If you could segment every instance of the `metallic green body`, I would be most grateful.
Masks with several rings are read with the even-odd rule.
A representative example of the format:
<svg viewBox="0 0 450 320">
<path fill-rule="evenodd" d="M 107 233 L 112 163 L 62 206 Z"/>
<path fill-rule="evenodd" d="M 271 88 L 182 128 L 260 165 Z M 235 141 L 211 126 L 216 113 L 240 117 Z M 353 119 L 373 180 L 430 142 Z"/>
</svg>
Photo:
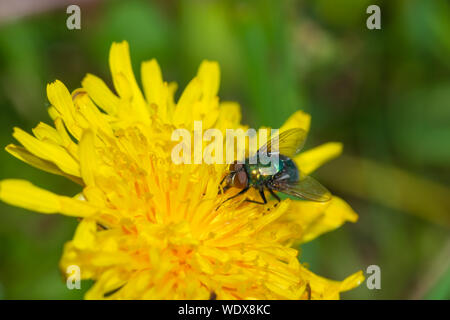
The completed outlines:
<svg viewBox="0 0 450 320">
<path fill-rule="evenodd" d="M 249 186 L 259 189 L 261 186 L 265 186 L 273 180 L 281 177 L 287 174 L 286 181 L 293 182 L 297 181 L 299 177 L 298 170 L 293 160 L 286 156 L 280 155 L 279 159 L 276 163 L 260 164 L 249 164 L 247 158 L 245 162 L 244 167 L 248 176 L 248 182 Z"/>
</svg>

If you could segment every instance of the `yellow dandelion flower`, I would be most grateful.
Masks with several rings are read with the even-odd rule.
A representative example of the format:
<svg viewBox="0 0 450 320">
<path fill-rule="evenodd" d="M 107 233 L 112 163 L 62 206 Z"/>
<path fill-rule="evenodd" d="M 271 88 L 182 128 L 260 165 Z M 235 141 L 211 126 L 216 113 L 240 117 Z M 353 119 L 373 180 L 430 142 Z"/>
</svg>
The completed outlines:
<svg viewBox="0 0 450 320">
<path fill-rule="evenodd" d="M 217 194 L 218 185 L 226 169 L 226 165 L 174 164 L 171 160 L 171 151 L 175 143 L 170 137 L 175 128 L 192 129 L 194 120 L 203 120 L 203 130 L 214 127 L 222 130 L 241 127 L 239 106 L 235 103 L 219 101 L 217 94 L 219 86 L 219 65 L 205 60 L 200 66 L 197 74 L 187 86 L 178 101 L 173 101 L 177 84 L 164 82 L 158 62 L 152 60 L 142 63 L 141 70 L 143 92 L 139 87 L 132 70 L 127 42 L 112 44 L 109 61 L 116 95 L 98 77 L 88 74 L 82 82 L 82 87 L 70 93 L 59 80 L 48 85 L 47 94 L 51 105 L 48 110 L 55 126 L 40 123 L 33 131 L 33 136 L 16 127 L 12 136 L 22 145 L 7 145 L 6 150 L 14 156 L 37 168 L 69 178 L 80 185 L 80 194 L 73 197 L 58 195 L 21 180 L 4 180 L 0 182 L 0 199 L 10 204 L 47 214 L 58 213 L 81 218 L 72 241 L 66 243 L 60 265 L 63 274 L 69 265 L 79 265 L 82 279 L 94 279 L 95 283 L 86 294 L 86 299 L 208 299 L 213 292 L 218 299 L 337 299 L 340 293 L 356 286 L 363 280 L 362 271 L 358 272 L 341 281 L 332 281 L 315 275 L 298 261 L 298 251 L 292 246 L 308 241 L 349 221 L 356 222 L 357 214 L 342 200 L 334 195 L 331 201 L 324 203 L 285 199 L 275 208 L 270 200 L 267 206 L 238 201 L 215 210 L 226 196 Z M 307 173 L 340 154 L 342 147 L 340 143 L 329 143 L 296 156 L 295 161 Z M 280 131 L 295 127 L 309 129 L 310 116 L 300 111 L 290 117 Z"/>
</svg>

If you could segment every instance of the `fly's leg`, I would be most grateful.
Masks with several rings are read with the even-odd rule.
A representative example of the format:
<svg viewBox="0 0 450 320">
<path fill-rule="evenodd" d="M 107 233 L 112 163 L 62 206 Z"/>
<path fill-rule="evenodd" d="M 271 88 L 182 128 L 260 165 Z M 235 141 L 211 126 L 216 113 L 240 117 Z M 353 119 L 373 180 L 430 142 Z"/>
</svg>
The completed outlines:
<svg viewBox="0 0 450 320">
<path fill-rule="evenodd" d="M 307 293 L 307 300 L 311 300 L 311 288 L 309 282 L 306 284 L 306 289 L 305 289 Z"/>
<path fill-rule="evenodd" d="M 269 191 L 273 197 L 277 199 L 278 203 L 276 204 L 275 205 L 275 206 L 278 205 L 279 202 L 280 204 L 281 200 L 277 194 L 270 188 L 268 188 Z"/>
<path fill-rule="evenodd" d="M 245 199 L 246 202 L 257 203 L 255 204 L 260 204 L 264 205 L 267 204 L 267 199 L 266 201 L 265 195 L 263 189 L 260 189 L 259 192 L 260 195 L 263 201 L 264 202 L 254 201 L 256 200 Z"/>
<path fill-rule="evenodd" d="M 222 184 L 227 177 L 227 175 L 225 175 L 219 184 L 219 185 L 223 185 Z"/>
<path fill-rule="evenodd" d="M 226 186 L 222 188 L 223 193 L 221 192 L 220 185 L 219 188 L 218 195 L 222 193 L 223 194 L 226 193 L 227 190 L 231 188 L 230 186 L 226 185 Z"/>
<path fill-rule="evenodd" d="M 249 190 L 249 187 L 245 187 L 247 188 L 242 189 L 240 192 L 235 195 L 232 196 L 221 203 L 216 209 L 216 212 L 220 206 L 221 206 L 226 202 L 243 194 Z"/>
<path fill-rule="evenodd" d="M 218 190 L 218 194 L 221 194 L 221 188 L 220 188 L 223 183 L 228 176 L 229 175 L 225 175 L 224 177 L 219 184 Z M 228 184 L 227 186 L 223 187 L 222 190 L 224 194 L 229 188 Z"/>
</svg>

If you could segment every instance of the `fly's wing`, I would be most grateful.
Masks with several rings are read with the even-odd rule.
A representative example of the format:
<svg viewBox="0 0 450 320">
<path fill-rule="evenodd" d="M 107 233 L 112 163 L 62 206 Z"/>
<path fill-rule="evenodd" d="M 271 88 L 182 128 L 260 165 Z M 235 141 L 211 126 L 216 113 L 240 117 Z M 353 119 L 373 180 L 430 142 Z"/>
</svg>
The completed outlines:
<svg viewBox="0 0 450 320">
<path fill-rule="evenodd" d="M 269 154 L 274 152 L 278 152 L 283 155 L 291 157 L 299 152 L 302 148 L 305 142 L 307 134 L 305 130 L 298 128 L 294 128 L 282 132 L 277 136 L 273 137 L 264 145 L 258 150 L 258 154 Z M 278 149 L 277 146 L 276 139 L 278 139 Z"/>
<path fill-rule="evenodd" d="M 320 202 L 326 202 L 331 200 L 331 193 L 322 185 L 318 181 L 313 178 L 309 176 L 304 175 L 297 181 L 293 181 L 281 180 L 272 182 L 272 189 L 297 197 L 302 198 L 313 201 Z"/>
</svg>

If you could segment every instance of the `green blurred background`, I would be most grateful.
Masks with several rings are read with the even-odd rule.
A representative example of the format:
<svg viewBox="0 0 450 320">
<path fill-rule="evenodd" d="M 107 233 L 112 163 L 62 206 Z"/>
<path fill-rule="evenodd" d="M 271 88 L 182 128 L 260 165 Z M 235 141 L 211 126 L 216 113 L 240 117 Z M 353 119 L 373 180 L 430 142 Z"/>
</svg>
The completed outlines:
<svg viewBox="0 0 450 320">
<path fill-rule="evenodd" d="M 194 75 L 202 59 L 218 60 L 222 69 L 220 99 L 238 101 L 241 105 L 245 122 L 252 126 L 267 125 L 278 127 L 294 110 L 301 109 L 312 114 L 312 128 L 306 148 L 330 141 L 343 141 L 345 146 L 343 156 L 321 168 L 314 175 L 336 194 L 346 199 L 360 215 L 359 223 L 349 224 L 302 247 L 301 259 L 316 273 L 331 278 L 339 279 L 373 264 L 381 267 L 381 290 L 369 290 L 364 283 L 357 289 L 343 294 L 346 299 L 450 299 L 450 3 L 444 0 L 374 1 L 356 0 L 276 1 L 90 1 L 25 0 L 14 2 L 1 0 L 0 5 L 0 146 L 13 142 L 11 135 L 14 125 L 30 130 L 40 121 L 51 123 L 46 111 L 45 85 L 58 78 L 71 89 L 78 88 L 86 72 L 97 74 L 111 84 L 108 66 L 108 52 L 112 41 L 128 40 L 137 78 L 140 62 L 155 57 L 160 63 L 166 80 L 177 82 L 182 89 Z M 77 220 L 55 215 L 47 216 L 29 212 L 0 203 L 0 299 L 78 299 L 90 284 L 82 283 L 83 290 L 67 290 L 58 269 L 58 262 L 64 242 L 72 237 Z M 69 181 L 32 168 L 0 151 L 0 178 L 25 178 L 40 186 L 69 195 L 75 194 L 79 189 Z M 66 6 L 76 3 L 81 6 L 81 30 L 66 29 Z M 366 9 L 371 3 L 381 6 L 381 30 L 368 30 Z"/>
</svg>

